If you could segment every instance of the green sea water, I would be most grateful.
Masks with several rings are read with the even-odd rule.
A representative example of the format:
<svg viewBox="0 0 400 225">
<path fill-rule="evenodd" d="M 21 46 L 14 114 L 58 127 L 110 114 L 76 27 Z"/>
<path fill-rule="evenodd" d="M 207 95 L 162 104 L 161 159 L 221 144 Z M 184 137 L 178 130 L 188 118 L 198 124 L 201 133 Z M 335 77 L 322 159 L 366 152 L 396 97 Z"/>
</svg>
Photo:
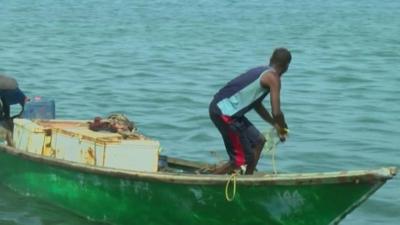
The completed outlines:
<svg viewBox="0 0 400 225">
<path fill-rule="evenodd" d="M 277 159 L 277 171 L 294 172 L 310 172 L 376 168 L 386 166 L 400 166 L 400 2 L 384 0 L 287 1 L 183 0 L 113 0 L 60 1 L 42 0 L 0 0 L 0 72 L 14 76 L 28 96 L 43 96 L 56 99 L 57 118 L 89 119 L 116 111 L 122 112 L 135 121 L 141 132 L 162 142 L 164 154 L 214 163 L 227 157 L 219 134 L 208 118 L 208 105 L 214 93 L 231 78 L 252 67 L 264 64 L 274 48 L 284 46 L 292 51 L 293 59 L 289 71 L 283 76 L 282 105 L 291 133 L 286 143 L 278 146 Z M 40 224 L 93 224 L 85 219 L 43 202 L 24 196 L 20 196 L 0 186 L 0 224 Z M 342 225 L 386 224 L 395 225 L 400 221 L 400 178 L 398 177 L 386 184 L 366 202 L 343 220 Z M 254 112 L 248 116 L 260 130 L 268 130 L 269 126 L 260 120 Z M 271 171 L 271 160 L 266 155 L 261 159 L 259 170 Z M 269 100 L 265 102 L 269 109 Z"/>
</svg>

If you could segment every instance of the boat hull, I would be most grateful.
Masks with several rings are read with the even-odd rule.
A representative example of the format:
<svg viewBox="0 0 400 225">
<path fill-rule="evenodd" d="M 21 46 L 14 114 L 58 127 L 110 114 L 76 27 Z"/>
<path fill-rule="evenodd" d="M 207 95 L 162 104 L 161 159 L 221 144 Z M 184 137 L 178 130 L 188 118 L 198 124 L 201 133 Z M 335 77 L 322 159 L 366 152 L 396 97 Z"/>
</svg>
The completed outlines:
<svg viewBox="0 0 400 225">
<path fill-rule="evenodd" d="M 378 178 L 364 179 L 344 179 L 339 182 L 308 182 L 304 180 L 293 182 L 284 182 L 274 179 L 268 181 L 248 182 L 244 179 L 238 179 L 236 192 L 233 201 L 227 202 L 225 194 L 226 183 L 231 177 L 227 176 L 206 182 L 193 182 L 181 179 L 178 174 L 165 179 L 160 176 L 153 177 L 150 175 L 136 176 L 121 172 L 96 171 L 96 168 L 83 169 L 78 166 L 72 166 L 49 159 L 33 156 L 4 147 L 0 147 L 0 180 L 2 184 L 19 193 L 40 199 L 74 212 L 91 220 L 119 224 L 252 224 L 305 224 L 309 225 L 316 224 L 320 225 L 337 223 L 348 213 L 380 187 L 387 180 Z M 228 194 L 233 195 L 231 186 Z M 235 181 L 231 180 L 232 186 Z"/>
</svg>

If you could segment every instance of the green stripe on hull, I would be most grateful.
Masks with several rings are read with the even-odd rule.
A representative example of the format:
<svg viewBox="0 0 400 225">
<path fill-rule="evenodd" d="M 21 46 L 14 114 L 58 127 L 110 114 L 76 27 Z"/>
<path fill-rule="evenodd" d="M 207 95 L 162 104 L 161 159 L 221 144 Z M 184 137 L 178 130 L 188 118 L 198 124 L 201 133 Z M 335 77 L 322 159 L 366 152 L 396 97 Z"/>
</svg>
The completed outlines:
<svg viewBox="0 0 400 225">
<path fill-rule="evenodd" d="M 382 183 L 355 183 L 286 185 L 248 186 L 238 184 L 234 202 L 226 202 L 225 197 L 224 185 L 200 185 L 178 184 L 116 177 L 72 170 L 26 159 L 0 151 L 0 179 L 2 183 L 21 194 L 33 196 L 72 211 L 80 215 L 96 221 L 105 221 L 114 224 L 202 224 L 247 224 L 252 225 L 259 224 L 318 225 L 329 224 L 366 194 L 377 189 Z"/>
</svg>

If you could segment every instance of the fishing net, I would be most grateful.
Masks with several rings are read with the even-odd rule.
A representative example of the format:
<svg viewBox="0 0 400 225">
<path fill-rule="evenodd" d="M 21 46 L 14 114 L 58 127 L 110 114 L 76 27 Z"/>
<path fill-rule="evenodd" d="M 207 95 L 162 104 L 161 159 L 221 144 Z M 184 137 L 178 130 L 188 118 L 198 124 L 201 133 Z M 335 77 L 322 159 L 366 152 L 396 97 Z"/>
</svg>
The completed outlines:
<svg viewBox="0 0 400 225">
<path fill-rule="evenodd" d="M 117 113 L 115 113 L 110 115 L 106 118 L 96 117 L 94 118 L 93 122 L 89 122 L 89 129 L 93 131 L 106 131 L 115 133 L 119 133 L 125 139 L 131 139 L 129 138 L 136 139 L 144 139 L 145 137 L 139 133 L 136 127 L 134 122 L 128 119 L 125 115 Z"/>
<path fill-rule="evenodd" d="M 280 143 L 281 142 L 280 138 L 279 138 L 277 130 L 274 128 L 272 128 L 268 131 L 264 131 L 263 134 L 266 140 L 266 142 L 264 146 L 263 151 L 265 155 L 270 155 L 271 157 L 273 173 L 276 174 L 277 174 L 276 165 L 275 154 L 276 156 L 276 148 L 279 142 Z"/>
</svg>

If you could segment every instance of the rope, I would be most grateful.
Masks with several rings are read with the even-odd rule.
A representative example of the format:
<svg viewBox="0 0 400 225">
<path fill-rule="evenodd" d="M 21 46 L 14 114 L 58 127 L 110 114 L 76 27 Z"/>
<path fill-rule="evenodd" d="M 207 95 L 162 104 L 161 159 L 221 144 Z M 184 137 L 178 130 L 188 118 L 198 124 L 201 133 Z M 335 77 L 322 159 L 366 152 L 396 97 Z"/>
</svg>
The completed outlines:
<svg viewBox="0 0 400 225">
<path fill-rule="evenodd" d="M 269 132 L 265 132 L 263 133 L 266 140 L 266 142 L 264 146 L 264 152 L 267 153 L 271 153 L 271 158 L 272 164 L 273 174 L 277 174 L 276 163 L 275 157 L 276 153 L 276 147 L 280 140 L 277 134 L 277 132 L 275 128 L 272 128 Z M 289 130 L 285 130 L 288 132 L 289 132 Z"/>
<path fill-rule="evenodd" d="M 226 184 L 225 191 L 225 196 L 227 201 L 230 202 L 234 200 L 236 192 L 236 185 L 237 173 L 233 173 L 228 180 Z M 232 196 L 230 197 L 228 192 L 229 190 L 229 186 L 231 181 L 233 181 L 233 185 Z"/>
</svg>

